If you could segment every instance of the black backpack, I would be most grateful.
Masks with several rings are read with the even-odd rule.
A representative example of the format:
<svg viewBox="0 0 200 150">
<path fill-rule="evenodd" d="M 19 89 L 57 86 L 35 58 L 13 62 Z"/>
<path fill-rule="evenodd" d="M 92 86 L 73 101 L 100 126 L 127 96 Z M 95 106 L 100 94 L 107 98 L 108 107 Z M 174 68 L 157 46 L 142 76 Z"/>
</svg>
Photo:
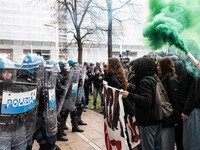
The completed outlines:
<svg viewBox="0 0 200 150">
<path fill-rule="evenodd" d="M 153 107 L 152 112 L 154 116 L 157 120 L 162 120 L 172 115 L 173 113 L 173 109 L 171 103 L 169 101 L 168 95 L 165 88 L 164 87 L 162 83 L 158 77 L 156 76 L 152 77 L 154 76 L 147 76 L 146 78 L 150 79 L 155 82 L 156 82 L 156 87 L 154 93 L 154 101 L 155 99 Z"/>
</svg>

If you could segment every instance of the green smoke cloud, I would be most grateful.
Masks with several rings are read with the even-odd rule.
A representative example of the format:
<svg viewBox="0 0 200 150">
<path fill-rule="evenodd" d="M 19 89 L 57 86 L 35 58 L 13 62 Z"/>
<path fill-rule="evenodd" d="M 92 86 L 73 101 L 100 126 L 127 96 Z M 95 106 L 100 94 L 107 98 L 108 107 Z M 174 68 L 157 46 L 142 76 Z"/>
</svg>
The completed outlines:
<svg viewBox="0 0 200 150">
<path fill-rule="evenodd" d="M 161 48 L 165 45 L 174 46 L 179 49 L 175 53 L 178 53 L 183 59 L 188 60 L 184 53 L 189 52 L 195 56 L 199 60 L 200 60 L 197 56 L 200 54 L 200 50 L 198 44 L 200 40 L 200 4 L 200 0 L 149 0 L 149 5 L 150 13 L 146 24 L 143 31 L 143 35 L 147 40 L 149 46 L 152 50 L 156 50 Z M 187 61 L 187 69 L 194 73 L 194 65 Z M 193 48 L 194 43 L 197 45 L 195 49 Z M 185 42 L 191 40 L 194 42 Z"/>
<path fill-rule="evenodd" d="M 200 21 L 200 17 L 199 16 L 200 10 L 198 6 L 200 6 L 200 1 L 196 0 L 172 0 L 169 1 L 165 0 L 149 0 L 150 13 L 147 24 L 146 25 L 143 32 L 144 37 L 148 38 L 149 46 L 154 50 L 156 50 L 160 48 L 165 44 L 174 45 L 181 50 L 185 52 L 187 51 L 187 49 L 184 45 L 183 39 L 185 38 L 180 35 L 184 32 L 184 31 L 193 27 L 197 29 L 198 22 Z"/>
</svg>

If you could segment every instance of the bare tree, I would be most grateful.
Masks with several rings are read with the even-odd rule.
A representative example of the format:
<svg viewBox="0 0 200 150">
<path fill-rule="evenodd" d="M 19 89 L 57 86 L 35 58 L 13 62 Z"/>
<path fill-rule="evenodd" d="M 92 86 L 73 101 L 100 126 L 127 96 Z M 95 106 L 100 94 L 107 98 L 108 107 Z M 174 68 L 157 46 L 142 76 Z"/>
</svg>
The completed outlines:
<svg viewBox="0 0 200 150">
<path fill-rule="evenodd" d="M 119 24 L 123 29 L 123 23 L 121 22 L 130 21 L 134 20 L 133 21 L 137 22 L 137 20 L 131 18 L 130 11 L 128 15 L 127 15 L 123 8 L 128 7 L 133 10 L 132 12 L 135 16 L 136 12 L 134 9 L 137 4 L 132 2 L 134 0 L 115 0 L 113 3 L 113 0 L 106 0 L 102 1 L 96 0 L 57 0 L 58 4 L 58 10 L 59 14 L 58 17 L 63 16 L 59 20 L 63 21 L 64 19 L 67 23 L 68 26 L 63 29 L 68 31 L 67 32 L 68 36 L 69 34 L 73 35 L 71 39 L 70 40 L 74 42 L 75 41 L 78 47 L 78 63 L 82 63 L 83 46 L 83 42 L 86 41 L 93 41 L 98 40 L 101 38 L 104 40 L 105 43 L 105 38 L 100 37 L 102 34 L 97 34 L 100 33 L 107 33 L 108 56 L 109 57 L 107 58 L 112 57 L 113 41 L 113 37 L 118 31 L 117 32 L 113 32 L 113 20 L 115 24 Z M 68 24 L 72 24 L 72 26 L 69 26 Z M 96 36 L 98 38 L 92 38 L 95 37 Z M 123 17 L 122 19 L 122 15 L 123 13 Z M 91 39 L 91 35 L 93 36 Z M 106 16 L 107 13 L 107 17 Z"/>
<path fill-rule="evenodd" d="M 138 22 L 137 20 L 131 17 L 131 15 L 130 14 L 128 15 L 124 12 L 123 13 L 123 8 L 128 6 L 130 10 L 131 8 L 136 14 L 135 8 L 137 5 L 138 4 L 131 2 L 134 0 L 117 0 L 114 2 L 118 1 L 118 5 L 115 5 L 115 7 L 113 7 L 113 3 L 114 4 L 112 0 L 106 0 L 107 5 L 108 19 L 108 36 L 107 34 L 108 38 L 108 58 L 111 57 L 112 57 L 112 51 L 113 47 L 112 49 L 113 41 L 112 43 L 113 39 L 113 20 L 117 21 L 119 23 L 123 26 L 121 23 L 126 21 L 130 21 L 133 20 L 137 22 Z M 120 13 L 124 18 L 119 17 L 118 19 L 117 15 L 118 17 Z M 130 17 L 125 17 L 123 16 L 130 16 Z M 127 15 L 122 15 L 124 13 Z"/>
<path fill-rule="evenodd" d="M 95 7 L 96 5 L 96 8 L 107 14 L 107 26 L 98 26 L 96 23 L 97 28 L 102 31 L 107 32 L 107 38 L 108 54 L 108 58 L 111 57 L 112 57 L 113 41 L 113 37 L 117 37 L 121 36 L 122 32 L 118 32 L 120 31 L 118 29 L 115 33 L 115 30 L 113 30 L 113 25 L 114 27 L 118 26 L 122 29 L 125 22 L 135 22 L 139 23 L 135 16 L 137 11 L 135 9 L 136 7 L 140 7 L 138 4 L 133 2 L 133 0 L 105 0 L 105 4 L 101 4 L 100 6 L 99 2 L 96 2 Z M 130 11 L 127 11 L 128 10 Z"/>
<path fill-rule="evenodd" d="M 89 22 L 89 18 L 91 18 L 88 16 L 90 11 L 90 5 L 91 5 L 93 0 L 57 0 L 58 4 L 58 11 L 63 13 L 67 22 L 68 23 L 72 23 L 73 27 L 73 29 L 71 29 L 65 28 L 68 30 L 67 32 L 72 34 L 77 44 L 78 48 L 78 61 L 81 65 L 82 63 L 83 43 L 83 39 L 87 36 L 94 33 L 96 29 L 91 26 Z M 87 22 L 85 21 L 84 23 L 84 20 L 87 20 Z"/>
</svg>

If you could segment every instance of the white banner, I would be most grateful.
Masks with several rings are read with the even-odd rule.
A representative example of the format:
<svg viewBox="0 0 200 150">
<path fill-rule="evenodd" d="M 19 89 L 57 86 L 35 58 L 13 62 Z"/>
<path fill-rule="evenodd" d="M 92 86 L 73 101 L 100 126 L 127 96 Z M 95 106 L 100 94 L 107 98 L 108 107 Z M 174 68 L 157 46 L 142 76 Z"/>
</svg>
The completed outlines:
<svg viewBox="0 0 200 150">
<path fill-rule="evenodd" d="M 107 150 L 127 150 L 131 149 L 129 147 L 133 148 L 137 146 L 140 142 L 140 139 L 138 127 L 136 123 L 135 117 L 132 117 L 128 116 L 125 121 L 124 116 L 125 118 L 124 108 L 122 100 L 122 97 L 119 90 L 118 89 L 107 86 L 107 88 L 108 89 L 104 88 L 105 102 L 105 109 L 104 128 L 105 142 Z M 128 142 L 127 137 L 129 140 L 129 145 Z"/>
</svg>

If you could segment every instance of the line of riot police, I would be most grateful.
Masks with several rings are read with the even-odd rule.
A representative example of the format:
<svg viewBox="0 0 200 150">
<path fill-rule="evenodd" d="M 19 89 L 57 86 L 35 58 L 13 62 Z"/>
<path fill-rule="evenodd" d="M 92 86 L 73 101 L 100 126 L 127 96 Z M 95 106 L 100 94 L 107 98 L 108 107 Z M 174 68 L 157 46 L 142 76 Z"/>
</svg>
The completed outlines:
<svg viewBox="0 0 200 150">
<path fill-rule="evenodd" d="M 86 123 L 81 120 L 82 109 L 83 111 L 81 100 L 83 96 L 82 92 L 79 92 L 82 86 L 82 77 L 84 77 L 83 72 L 81 75 L 80 65 L 76 62 L 70 59 L 67 63 L 62 62 L 56 63 L 50 60 L 45 62 L 43 58 L 36 54 L 27 54 L 21 63 L 14 63 L 10 60 L 5 58 L 0 58 L 0 149 L 11 150 L 17 149 L 18 150 L 31 150 L 34 140 L 36 140 L 40 146 L 40 150 L 59 150 L 60 148 L 55 144 L 57 139 L 63 141 L 67 141 L 66 133 L 64 131 L 66 128 L 66 118 L 70 112 L 72 127 L 72 132 L 84 132 L 77 125 L 86 125 Z M 68 63 L 70 65 L 70 69 L 66 68 Z"/>
</svg>

